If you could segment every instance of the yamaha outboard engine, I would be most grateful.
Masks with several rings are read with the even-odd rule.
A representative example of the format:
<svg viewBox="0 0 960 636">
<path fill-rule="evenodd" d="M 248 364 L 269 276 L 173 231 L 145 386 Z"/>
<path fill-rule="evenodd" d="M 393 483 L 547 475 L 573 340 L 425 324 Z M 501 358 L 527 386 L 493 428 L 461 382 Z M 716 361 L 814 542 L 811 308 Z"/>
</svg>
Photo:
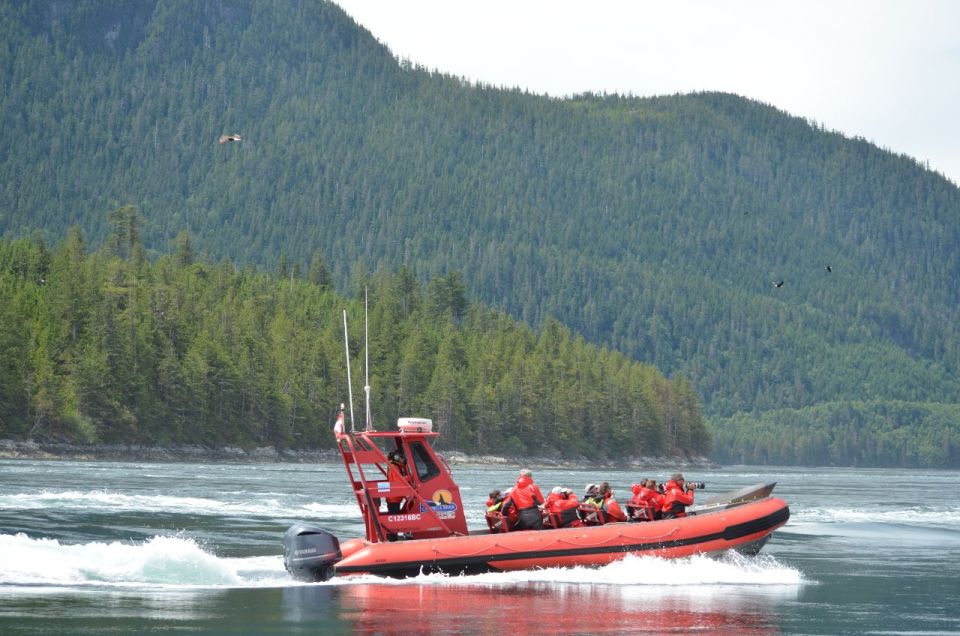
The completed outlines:
<svg viewBox="0 0 960 636">
<path fill-rule="evenodd" d="M 342 558 L 339 541 L 334 535 L 320 528 L 301 522 L 297 522 L 287 530 L 284 539 L 284 563 L 287 570 L 294 578 L 306 581 L 324 581 L 330 579 L 335 573 L 334 564 Z"/>
</svg>

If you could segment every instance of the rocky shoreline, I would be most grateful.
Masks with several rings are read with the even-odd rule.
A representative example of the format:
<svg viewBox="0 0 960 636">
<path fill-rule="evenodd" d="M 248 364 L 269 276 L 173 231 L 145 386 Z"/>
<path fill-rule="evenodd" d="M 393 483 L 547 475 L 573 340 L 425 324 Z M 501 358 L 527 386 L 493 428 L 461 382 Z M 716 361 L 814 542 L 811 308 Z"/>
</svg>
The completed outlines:
<svg viewBox="0 0 960 636">
<path fill-rule="evenodd" d="M 45 460 L 206 463 L 336 463 L 341 460 L 336 449 L 309 450 L 275 449 L 272 445 L 247 450 L 237 447 L 224 447 L 214 448 L 197 445 L 153 446 L 115 444 L 81 445 L 30 441 L 0 440 L 0 459 L 40 459 Z M 470 455 L 457 451 L 440 451 L 449 464 L 455 466 L 502 466 L 506 468 L 520 466 L 547 468 L 632 468 L 701 469 L 718 467 L 706 458 L 658 457 L 625 458 L 614 461 L 598 461 L 585 458 L 520 458 L 492 455 Z"/>
</svg>

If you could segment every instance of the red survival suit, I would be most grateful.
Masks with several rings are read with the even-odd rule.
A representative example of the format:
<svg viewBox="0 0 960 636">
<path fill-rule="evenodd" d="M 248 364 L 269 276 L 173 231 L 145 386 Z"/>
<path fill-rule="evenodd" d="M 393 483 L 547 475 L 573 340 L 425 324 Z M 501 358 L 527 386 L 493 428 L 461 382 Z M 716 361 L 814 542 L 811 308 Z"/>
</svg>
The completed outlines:
<svg viewBox="0 0 960 636">
<path fill-rule="evenodd" d="M 627 521 L 627 516 L 617 501 L 613 497 L 613 491 L 609 489 L 604 495 L 602 509 L 606 517 L 606 523 Z"/>
<path fill-rule="evenodd" d="M 583 525 L 578 516 L 579 501 L 575 494 L 565 488 L 562 492 L 553 492 L 547 497 L 544 508 L 548 515 L 546 523 L 555 528 L 570 527 L 578 527 Z"/>
<path fill-rule="evenodd" d="M 663 518 L 667 519 L 685 517 L 685 507 L 694 503 L 694 490 L 685 491 L 678 483 L 671 479 L 666 484 L 661 509 Z"/>
<path fill-rule="evenodd" d="M 404 497 L 401 495 L 394 495 L 395 490 L 408 485 L 408 484 L 401 465 L 392 461 L 388 465 L 387 477 L 390 484 L 390 489 L 391 495 L 386 497 L 387 507 L 389 512 L 395 514 L 401 511 L 402 504 Z"/>
<path fill-rule="evenodd" d="M 526 475 L 521 475 L 518 479 L 515 486 L 508 497 L 504 501 L 501 511 L 505 515 L 509 516 L 514 507 L 518 514 L 516 526 L 510 529 L 525 530 L 537 530 L 542 529 L 542 516 L 538 507 L 544 503 L 543 496 L 538 486 L 533 482 L 532 478 Z"/>
<path fill-rule="evenodd" d="M 613 490 L 596 491 L 585 499 L 580 511 L 585 525 L 601 525 L 614 522 L 627 521 L 627 516 L 619 504 L 613 497 Z"/>
</svg>

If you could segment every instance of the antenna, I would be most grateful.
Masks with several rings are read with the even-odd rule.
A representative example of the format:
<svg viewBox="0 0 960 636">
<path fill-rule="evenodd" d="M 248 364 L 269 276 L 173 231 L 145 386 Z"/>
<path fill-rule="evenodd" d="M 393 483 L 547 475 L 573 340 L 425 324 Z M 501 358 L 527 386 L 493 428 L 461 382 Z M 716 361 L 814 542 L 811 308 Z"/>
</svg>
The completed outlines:
<svg viewBox="0 0 960 636">
<path fill-rule="evenodd" d="M 345 338 L 345 346 L 348 386 L 348 393 L 350 405 L 351 429 L 351 433 L 355 432 L 354 421 L 353 399 L 352 394 L 352 385 L 350 367 L 350 360 L 347 324 L 346 310 L 343 308 L 343 319 Z"/>
<path fill-rule="evenodd" d="M 370 405 L 370 395 L 371 389 L 369 381 L 369 354 L 368 331 L 368 291 L 366 285 L 365 288 L 365 356 L 365 364 L 364 368 L 365 376 L 365 384 L 364 388 L 365 394 L 365 431 L 373 431 L 373 426 Z"/>
</svg>

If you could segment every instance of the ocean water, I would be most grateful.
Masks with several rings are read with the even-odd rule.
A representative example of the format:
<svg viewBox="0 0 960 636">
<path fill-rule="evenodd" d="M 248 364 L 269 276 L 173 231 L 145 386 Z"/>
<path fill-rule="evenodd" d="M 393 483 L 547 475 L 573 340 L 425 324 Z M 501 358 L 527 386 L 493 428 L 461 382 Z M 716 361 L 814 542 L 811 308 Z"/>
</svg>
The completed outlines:
<svg viewBox="0 0 960 636">
<path fill-rule="evenodd" d="M 791 521 L 774 535 L 760 556 L 670 560 L 632 557 L 599 569 L 572 568 L 462 576 L 425 575 L 401 581 L 361 575 L 310 585 L 291 580 L 282 566 L 282 534 L 296 519 L 316 522 L 344 539 L 361 535 L 364 527 L 340 464 L 189 464 L 0 460 L 0 634 L 188 632 L 217 633 L 536 634 L 667 633 L 960 634 L 960 472 L 738 467 L 687 473 L 687 478 L 708 482 L 703 497 L 760 482 L 778 481 L 775 493 L 791 503 Z M 471 527 L 483 527 L 483 504 L 490 489 L 511 484 L 515 470 L 454 467 Z M 606 480 L 623 496 L 640 477 L 664 478 L 670 469 L 657 472 L 538 470 L 534 476 L 543 489 L 562 484 L 580 490 L 588 483 Z"/>
</svg>

